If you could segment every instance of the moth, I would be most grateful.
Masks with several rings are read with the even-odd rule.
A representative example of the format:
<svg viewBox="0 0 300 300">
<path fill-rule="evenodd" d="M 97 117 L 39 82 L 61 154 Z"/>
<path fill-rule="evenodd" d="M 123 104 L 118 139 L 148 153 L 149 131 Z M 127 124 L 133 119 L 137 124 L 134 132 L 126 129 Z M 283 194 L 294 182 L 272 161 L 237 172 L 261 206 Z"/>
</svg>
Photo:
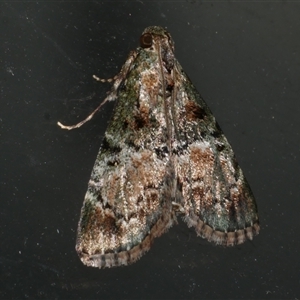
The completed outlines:
<svg viewBox="0 0 300 300">
<path fill-rule="evenodd" d="M 193 227 L 198 235 L 218 245 L 231 246 L 250 240 L 259 232 L 259 222 L 256 203 L 254 197 L 238 163 L 231 147 L 207 105 L 191 82 L 174 55 L 174 43 L 169 33 L 162 27 L 152 26 L 145 29 L 140 39 L 140 47 L 130 53 L 119 74 L 114 78 L 111 92 L 92 114 L 83 121 L 73 126 L 67 126 L 57 123 L 64 129 L 77 128 L 90 119 L 105 102 L 116 100 L 114 113 L 107 129 L 94 165 L 81 212 L 77 236 L 76 249 L 81 260 L 85 265 L 101 268 L 125 265 L 135 262 L 149 249 L 154 239 L 162 234 L 175 223 L 177 216 L 181 216 L 189 227 Z M 99 82 L 103 80 L 94 76 Z"/>
</svg>

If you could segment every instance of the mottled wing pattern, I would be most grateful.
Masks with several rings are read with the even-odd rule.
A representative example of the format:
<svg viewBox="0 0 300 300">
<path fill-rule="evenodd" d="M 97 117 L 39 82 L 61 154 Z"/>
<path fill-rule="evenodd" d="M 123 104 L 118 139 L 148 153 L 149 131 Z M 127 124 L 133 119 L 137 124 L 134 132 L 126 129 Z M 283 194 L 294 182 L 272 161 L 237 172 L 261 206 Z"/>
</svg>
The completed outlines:
<svg viewBox="0 0 300 300">
<path fill-rule="evenodd" d="M 76 249 L 84 264 L 100 268 L 124 265 L 134 262 L 149 248 L 154 238 L 159 236 L 171 226 L 176 219 L 176 214 L 181 214 L 189 226 L 195 227 L 197 234 L 218 244 L 229 246 L 241 243 L 258 233 L 259 225 L 256 204 L 247 182 L 234 156 L 232 149 L 209 109 L 174 57 L 174 45 L 170 34 L 161 27 L 153 26 L 145 29 L 141 38 L 141 47 L 131 53 L 120 73 L 116 76 L 112 90 L 105 101 L 117 99 L 117 103 L 93 169 L 82 209 L 78 230 Z M 95 110 L 87 119 L 73 126 L 65 126 L 59 123 L 62 128 L 71 129 L 79 127 L 95 113 Z"/>
<path fill-rule="evenodd" d="M 173 72 L 177 83 L 175 87 L 177 97 L 175 101 L 177 106 L 176 115 L 177 138 L 178 143 L 175 167 L 178 178 L 178 188 L 182 193 L 182 204 L 187 224 L 195 227 L 197 234 L 215 243 L 229 246 L 242 243 L 247 239 L 251 239 L 259 230 L 259 225 L 256 204 L 252 193 L 240 167 L 237 162 L 231 147 L 208 107 L 182 69 L 177 61 Z"/>
<path fill-rule="evenodd" d="M 172 225 L 174 217 L 172 206 L 172 187 L 174 180 L 174 168 L 171 162 L 165 154 L 167 140 L 165 119 L 163 109 L 163 99 L 157 96 L 161 83 L 157 74 L 157 61 L 153 62 L 145 51 L 137 50 L 136 57 L 124 82 L 117 96 L 117 103 L 113 117 L 109 125 L 93 169 L 81 213 L 81 217 L 78 228 L 78 235 L 76 249 L 84 264 L 101 268 L 128 264 L 137 260 L 143 253 L 149 249 L 153 239 L 160 235 Z"/>
</svg>

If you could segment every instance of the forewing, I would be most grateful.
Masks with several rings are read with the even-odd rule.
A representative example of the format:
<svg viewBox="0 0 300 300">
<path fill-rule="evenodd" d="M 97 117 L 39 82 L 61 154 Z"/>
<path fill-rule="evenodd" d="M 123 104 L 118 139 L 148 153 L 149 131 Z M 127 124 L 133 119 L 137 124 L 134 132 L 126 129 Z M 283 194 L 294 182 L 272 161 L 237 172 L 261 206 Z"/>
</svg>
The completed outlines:
<svg viewBox="0 0 300 300">
<path fill-rule="evenodd" d="M 131 70 L 118 94 L 114 115 L 106 132 L 104 140 L 94 166 L 81 213 L 81 217 L 78 228 L 78 235 L 76 249 L 83 263 L 101 268 L 128 264 L 137 260 L 144 252 L 148 250 L 153 239 L 163 233 L 173 223 L 172 208 L 172 185 L 174 181 L 174 168 L 165 152 L 166 138 L 166 125 L 163 117 L 162 98 L 157 96 L 160 85 L 156 64 L 152 63 L 150 55 L 141 50 L 133 64 Z"/>
<path fill-rule="evenodd" d="M 178 154 L 175 166 L 178 179 L 178 188 L 182 193 L 182 204 L 187 224 L 195 227 L 197 234 L 202 236 L 218 244 L 229 245 L 239 244 L 252 237 L 259 232 L 259 226 L 256 203 L 249 186 L 236 160 L 231 147 L 208 107 L 177 62 L 176 67 L 177 85 L 175 95 L 181 95 L 174 100 L 177 106 L 176 121 L 177 125 L 176 136 L 179 145 L 177 149 Z"/>
</svg>

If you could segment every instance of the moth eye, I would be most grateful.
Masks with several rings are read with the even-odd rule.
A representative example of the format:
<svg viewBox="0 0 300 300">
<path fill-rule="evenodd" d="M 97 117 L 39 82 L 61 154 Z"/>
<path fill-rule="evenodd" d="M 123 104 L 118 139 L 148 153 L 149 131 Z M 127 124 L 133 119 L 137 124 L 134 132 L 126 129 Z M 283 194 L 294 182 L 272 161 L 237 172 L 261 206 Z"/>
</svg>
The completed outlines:
<svg viewBox="0 0 300 300">
<path fill-rule="evenodd" d="M 140 46 L 143 48 L 148 48 L 152 46 L 152 35 L 150 33 L 147 33 L 143 34 L 140 38 Z"/>
</svg>

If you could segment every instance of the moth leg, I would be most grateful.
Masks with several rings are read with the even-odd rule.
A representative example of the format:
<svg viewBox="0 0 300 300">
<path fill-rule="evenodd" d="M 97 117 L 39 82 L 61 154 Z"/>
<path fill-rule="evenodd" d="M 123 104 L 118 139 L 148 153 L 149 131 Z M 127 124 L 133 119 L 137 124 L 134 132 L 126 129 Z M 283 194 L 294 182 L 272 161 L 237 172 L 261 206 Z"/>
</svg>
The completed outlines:
<svg viewBox="0 0 300 300">
<path fill-rule="evenodd" d="M 110 83 L 116 80 L 117 79 L 117 75 L 116 75 L 113 77 L 105 79 L 107 78 L 99 78 L 98 76 L 94 75 L 93 74 L 93 78 L 97 81 L 104 83 L 108 82 L 109 83 Z"/>
<path fill-rule="evenodd" d="M 78 123 L 74 125 L 68 126 L 63 124 L 57 121 L 57 125 L 64 129 L 70 130 L 81 127 L 83 124 L 92 119 L 96 112 L 98 112 L 103 105 L 107 102 L 110 101 L 114 101 L 117 97 L 118 88 L 122 82 L 126 77 L 131 68 L 132 64 L 137 56 L 137 52 L 135 51 L 131 51 L 128 57 L 128 58 L 122 67 L 120 72 L 113 78 L 105 80 L 105 79 L 98 78 L 97 76 L 93 75 L 93 78 L 97 80 L 98 81 L 103 82 L 107 81 L 110 82 L 114 81 L 114 83 L 111 89 L 111 91 L 108 95 L 91 114 L 86 117 L 85 119 Z"/>
</svg>

